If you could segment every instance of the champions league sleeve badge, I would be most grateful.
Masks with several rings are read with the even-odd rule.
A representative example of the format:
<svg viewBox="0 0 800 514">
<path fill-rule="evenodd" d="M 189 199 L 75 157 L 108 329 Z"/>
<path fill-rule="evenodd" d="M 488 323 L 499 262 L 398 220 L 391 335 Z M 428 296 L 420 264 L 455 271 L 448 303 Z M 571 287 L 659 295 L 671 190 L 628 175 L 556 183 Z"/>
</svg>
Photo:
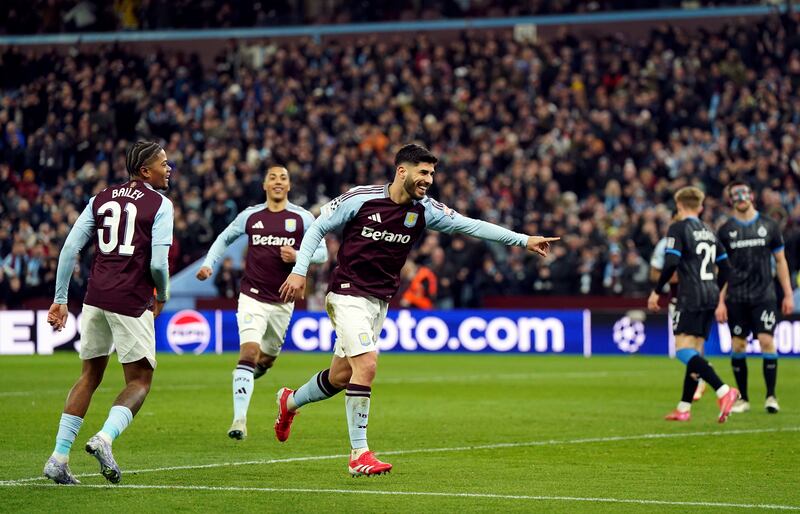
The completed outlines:
<svg viewBox="0 0 800 514">
<path fill-rule="evenodd" d="M 285 230 L 288 232 L 292 232 L 296 231 L 297 225 L 297 220 L 295 219 L 286 219 L 285 222 Z"/>
<path fill-rule="evenodd" d="M 411 228 L 415 226 L 418 219 L 418 213 L 410 212 L 408 212 L 405 217 L 404 223 L 404 227 Z"/>
</svg>

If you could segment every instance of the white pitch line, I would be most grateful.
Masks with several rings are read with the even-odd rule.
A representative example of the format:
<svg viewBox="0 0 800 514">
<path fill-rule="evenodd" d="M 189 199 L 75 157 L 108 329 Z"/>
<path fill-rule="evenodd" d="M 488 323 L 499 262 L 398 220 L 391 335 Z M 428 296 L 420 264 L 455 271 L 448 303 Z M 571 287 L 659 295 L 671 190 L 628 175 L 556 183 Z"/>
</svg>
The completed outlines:
<svg viewBox="0 0 800 514">
<path fill-rule="evenodd" d="M 762 433 L 795 432 L 800 431 L 800 427 L 787 427 L 785 428 L 728 430 L 679 433 L 656 433 L 625 436 L 613 436 L 564 440 L 547 440 L 511 443 L 499 443 L 468 446 L 379 451 L 379 455 L 402 455 L 424 453 L 470 451 L 524 447 L 549 446 L 627 441 L 692 437 L 737 435 Z M 125 470 L 124 474 L 134 474 L 181 470 L 204 469 L 250 465 L 257 465 L 278 464 L 296 462 L 341 459 L 347 458 L 349 454 L 329 455 L 309 456 L 262 460 L 239 461 L 165 467 L 134 470 Z M 44 476 L 18 479 L 0 480 L 0 486 L 12 486 L 47 480 Z M 74 475 L 78 478 L 100 476 L 97 472 Z"/>
<path fill-rule="evenodd" d="M 756 504 L 721 502 L 695 501 L 676 501 L 649 499 L 634 499 L 603 497 L 582 497 L 560 496 L 526 495 L 510 495 L 487 493 L 460 493 L 416 491 L 396 491 L 337 489 L 283 488 L 220 486 L 144 485 L 113 485 L 93 484 L 78 486 L 111 490 L 118 489 L 211 491 L 234 492 L 300 493 L 345 494 L 433 497 L 521 500 L 540 501 L 554 501 L 651 505 L 727 508 L 759 509 L 800 511 L 800 506 L 773 504 Z M 37 487 L 63 487 L 56 484 L 28 484 Z"/>
</svg>

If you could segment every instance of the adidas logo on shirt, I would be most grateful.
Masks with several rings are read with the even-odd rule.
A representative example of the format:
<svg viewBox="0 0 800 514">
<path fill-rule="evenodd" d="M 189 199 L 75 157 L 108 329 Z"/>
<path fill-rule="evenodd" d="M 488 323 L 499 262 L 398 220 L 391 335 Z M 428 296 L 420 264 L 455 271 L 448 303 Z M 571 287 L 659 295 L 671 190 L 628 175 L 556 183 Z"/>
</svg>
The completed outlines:
<svg viewBox="0 0 800 514">
<path fill-rule="evenodd" d="M 259 221 L 250 227 L 253 229 L 263 229 L 264 227 L 263 223 L 259 219 Z"/>
<path fill-rule="evenodd" d="M 376 213 L 369 216 L 368 217 L 369 219 L 378 223 L 382 223 L 382 221 L 381 217 L 379 213 Z"/>
</svg>

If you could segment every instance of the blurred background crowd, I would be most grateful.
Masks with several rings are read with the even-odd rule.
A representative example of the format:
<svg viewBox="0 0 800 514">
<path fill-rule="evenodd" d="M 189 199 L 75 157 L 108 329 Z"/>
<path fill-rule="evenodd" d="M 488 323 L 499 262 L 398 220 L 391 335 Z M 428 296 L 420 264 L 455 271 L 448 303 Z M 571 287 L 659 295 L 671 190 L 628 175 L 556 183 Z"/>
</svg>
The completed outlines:
<svg viewBox="0 0 800 514">
<path fill-rule="evenodd" d="M 692 35 L 664 24 L 642 40 L 627 40 L 622 35 L 579 39 L 565 32 L 545 42 L 517 41 L 510 35 L 468 32 L 444 42 L 418 36 L 369 38 L 335 42 L 230 43 L 209 68 L 195 55 L 175 53 L 136 54 L 116 46 L 34 54 L 11 47 L 2 53 L 0 80 L 0 299 L 11 308 L 34 296 L 52 297 L 58 253 L 69 229 L 90 197 L 108 184 L 127 180 L 123 152 L 132 141 L 143 138 L 161 141 L 174 165 L 169 194 L 175 204 L 175 239 L 170 261 L 173 274 L 204 255 L 216 235 L 245 207 L 265 200 L 261 184 L 267 165 L 286 165 L 292 176 L 291 201 L 312 210 L 355 185 L 388 182 L 393 175 L 393 154 L 404 143 L 420 141 L 441 157 L 432 196 L 465 215 L 499 223 L 519 232 L 560 235 L 563 239 L 546 260 L 530 256 L 521 250 L 431 232 L 412 254 L 400 303 L 415 306 L 421 295 L 439 308 L 480 306 L 483 296 L 521 294 L 644 296 L 650 289 L 647 260 L 670 221 L 671 194 L 682 185 L 697 184 L 709 194 L 703 218 L 715 227 L 726 218 L 723 188 L 733 177 L 748 179 L 757 194 L 757 208 L 782 223 L 792 274 L 798 271 L 800 144 L 800 34 L 797 16 L 775 16 Z M 340 242 L 329 236 L 330 262 L 312 272 L 317 296 L 323 291 Z M 235 297 L 238 272 L 229 261 L 217 280 L 221 296 Z M 82 299 L 90 253 L 86 251 L 72 278 L 70 297 Z"/>
<path fill-rule="evenodd" d="M 4 0 L 0 15 L 0 31 L 10 34 L 22 34 L 187 28 L 221 28 L 335 23 L 426 20 L 448 18 L 474 18 L 575 13 L 638 9 L 677 8 L 687 4 L 686 0 L 649 0 L 645 2 L 633 0 L 396 0 L 389 2 L 382 0 L 257 0 L 251 1 L 219 0 Z M 692 6 L 702 6 L 752 4 L 752 0 L 696 0 L 691 2 Z"/>
</svg>

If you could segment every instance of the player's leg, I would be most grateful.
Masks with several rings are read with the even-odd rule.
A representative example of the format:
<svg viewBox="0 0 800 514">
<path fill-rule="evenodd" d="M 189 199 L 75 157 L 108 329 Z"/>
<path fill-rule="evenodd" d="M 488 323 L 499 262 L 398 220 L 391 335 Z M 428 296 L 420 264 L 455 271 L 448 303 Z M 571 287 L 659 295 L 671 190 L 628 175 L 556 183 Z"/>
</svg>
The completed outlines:
<svg viewBox="0 0 800 514">
<path fill-rule="evenodd" d="M 334 355 L 331 361 L 330 367 L 316 373 L 304 384 L 287 396 L 287 406 L 289 410 L 294 411 L 307 404 L 329 399 L 343 390 L 349 382 L 352 371 L 348 359 L 342 356 Z"/>
<path fill-rule="evenodd" d="M 137 361 L 123 363 L 123 370 L 126 384 L 124 388 L 116 398 L 100 431 L 87 441 L 85 448 L 87 452 L 95 457 L 100 465 L 102 474 L 109 482 L 118 483 L 121 479 L 121 471 L 113 456 L 112 449 L 113 443 L 131 423 L 145 401 L 150 389 L 154 369 L 150 361 L 144 357 Z"/>
<path fill-rule="evenodd" d="M 81 317 L 81 332 L 82 336 L 80 354 L 82 361 L 82 373 L 69 392 L 60 420 L 54 449 L 44 468 L 44 475 L 57 483 L 64 484 L 75 484 L 80 482 L 72 475 L 68 464 L 71 447 L 80 429 L 94 392 L 102 381 L 111 349 L 112 334 L 102 310 L 92 306 L 85 305 Z"/>
<path fill-rule="evenodd" d="M 697 388 L 699 375 L 690 373 L 687 367 L 685 371 L 681 399 L 676 408 L 665 416 L 665 420 L 676 421 L 689 421 L 691 418 L 691 406 L 694 394 Z M 671 301 L 669 307 L 670 327 L 670 331 L 674 334 L 679 327 L 681 317 L 681 313 Z M 676 351 L 678 349 L 677 344 L 678 344 L 677 335 L 672 336 L 676 338 Z"/>
<path fill-rule="evenodd" d="M 125 386 L 115 400 L 102 429 L 86 442 L 85 450 L 99 461 L 102 475 L 112 483 L 118 483 L 121 479 L 121 471 L 113 456 L 112 444 L 131 423 L 143 404 L 149 392 L 156 363 L 155 354 L 155 338 L 153 313 L 147 309 L 139 318 L 104 311 L 114 339 L 119 360 L 123 367 Z"/>
<path fill-rule="evenodd" d="M 293 311 L 294 303 L 287 303 L 277 302 L 273 303 L 265 304 L 268 315 L 265 333 L 261 341 L 260 348 L 256 362 L 253 378 L 256 380 L 266 374 L 269 369 L 273 366 L 282 348 L 286 335 Z"/>
<path fill-rule="evenodd" d="M 732 412 L 742 413 L 750 410 L 748 391 L 748 371 L 746 357 L 747 338 L 751 331 L 750 313 L 752 309 L 747 304 L 739 303 L 730 303 L 728 307 L 728 323 L 731 333 L 732 341 L 731 364 L 733 372 L 741 397 L 733 406 Z"/>
<path fill-rule="evenodd" d="M 371 298 L 358 298 L 357 300 L 371 326 L 366 327 L 348 323 L 347 328 L 343 330 L 342 346 L 352 369 L 352 374 L 346 388 L 346 414 L 351 445 L 351 455 L 348 470 L 352 476 L 383 474 L 391 470 L 393 465 L 379 461 L 369 449 L 367 435 L 372 393 L 372 384 L 376 375 L 378 358 L 377 343 L 387 312 L 387 303 Z"/>
<path fill-rule="evenodd" d="M 705 381 L 698 377 L 692 377 L 691 382 L 695 382 L 695 388 L 692 395 L 692 402 L 697 401 L 701 399 L 705 391 L 706 387 Z M 704 346 L 705 340 L 700 340 L 696 349 L 699 354 L 704 357 Z M 686 386 L 686 379 L 685 381 L 685 388 Z"/>
<path fill-rule="evenodd" d="M 293 420 L 299 408 L 307 404 L 325 400 L 331 398 L 343 390 L 349 381 L 352 371 L 349 363 L 340 344 L 340 337 L 337 328 L 337 339 L 334 349 L 334 355 L 329 368 L 320 371 L 311 376 L 308 381 L 296 390 L 285 387 L 279 389 L 276 396 L 276 401 L 278 405 L 278 413 L 274 427 L 277 439 L 282 442 L 288 440 Z M 336 326 L 336 319 L 334 310 L 326 298 L 326 308 L 329 316 Z"/>
<path fill-rule="evenodd" d="M 349 382 L 346 387 L 346 413 L 353 458 L 357 458 L 368 449 L 367 438 L 367 427 L 371 400 L 372 384 L 376 374 L 377 366 L 377 351 L 371 351 L 347 358 L 353 371 Z"/>
<path fill-rule="evenodd" d="M 714 315 L 713 310 L 694 312 L 682 312 L 676 330 L 676 355 L 680 361 L 686 364 L 688 373 L 695 374 L 706 381 L 716 392 L 720 408 L 719 423 L 725 422 L 735 401 L 739 396 L 738 390 L 730 387 L 721 380 L 707 360 L 700 355 L 696 348 L 700 342 L 706 340 L 709 334 Z"/>
<path fill-rule="evenodd" d="M 260 353 L 259 342 L 240 342 L 240 352 L 236 367 L 232 374 L 233 422 L 227 433 L 230 438 L 239 440 L 244 439 L 247 435 L 246 422 L 247 414 L 254 387 L 254 367 Z"/>
<path fill-rule="evenodd" d="M 765 409 L 770 413 L 777 413 L 780 409 L 776 396 L 776 386 L 777 378 L 778 358 L 774 338 L 772 334 L 761 333 L 757 335 L 761 348 L 763 360 L 763 372 L 766 388 L 766 392 Z"/>
<path fill-rule="evenodd" d="M 751 320 L 754 327 L 753 331 L 759 342 L 763 359 L 763 372 L 766 388 L 765 410 L 773 414 L 779 412 L 779 405 L 776 396 L 776 385 L 777 379 L 778 357 L 773 335 L 777 317 L 777 305 L 773 302 L 766 302 L 755 307 L 751 312 Z"/>
<path fill-rule="evenodd" d="M 257 380 L 266 374 L 271 367 L 273 366 L 277 356 L 270 355 L 261 351 L 260 351 L 257 359 L 253 376 L 254 380 Z"/>
<path fill-rule="evenodd" d="M 239 332 L 240 350 L 238 361 L 232 375 L 232 390 L 233 418 L 232 423 L 227 433 L 229 437 L 238 440 L 243 439 L 247 436 L 246 421 L 247 414 L 254 387 L 254 371 L 259 357 L 261 342 L 266 333 L 268 316 L 268 304 L 259 301 L 241 293 L 238 301 L 237 316 L 237 324 Z"/>
<path fill-rule="evenodd" d="M 101 382 L 108 360 L 107 355 L 83 361 L 81 375 L 69 392 L 64 409 L 61 415 L 54 450 L 44 467 L 44 475 L 57 483 L 64 484 L 75 484 L 80 483 L 72 474 L 69 468 L 69 453 L 81 427 L 93 394 Z"/>
<path fill-rule="evenodd" d="M 748 372 L 746 356 L 746 348 L 747 342 L 745 338 L 733 336 L 732 341 L 731 364 L 738 390 L 739 389 L 741 398 L 735 402 L 731 412 L 738 413 L 743 413 L 750 410 L 748 391 Z"/>
</svg>

